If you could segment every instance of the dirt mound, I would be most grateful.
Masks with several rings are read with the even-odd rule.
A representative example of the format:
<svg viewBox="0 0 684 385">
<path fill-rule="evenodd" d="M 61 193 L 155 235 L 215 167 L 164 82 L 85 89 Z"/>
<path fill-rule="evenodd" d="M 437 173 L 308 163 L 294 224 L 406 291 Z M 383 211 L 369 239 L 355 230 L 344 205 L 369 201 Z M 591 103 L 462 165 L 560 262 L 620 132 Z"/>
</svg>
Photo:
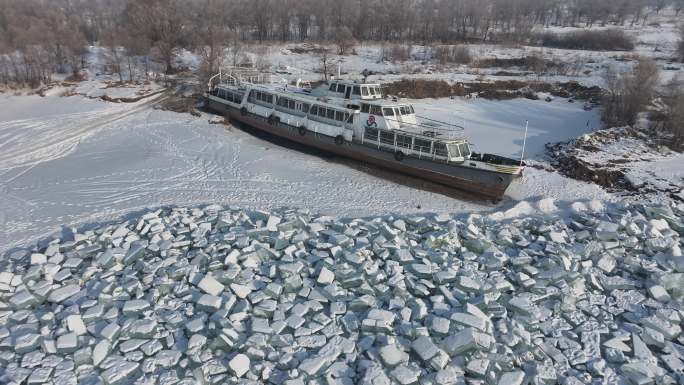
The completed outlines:
<svg viewBox="0 0 684 385">
<path fill-rule="evenodd" d="M 514 99 L 519 97 L 536 98 L 532 94 L 538 92 L 546 92 L 558 97 L 583 99 L 598 102 L 602 91 L 600 87 L 587 87 L 573 81 L 562 83 L 551 83 L 517 80 L 499 80 L 491 82 L 464 82 L 451 84 L 443 80 L 415 79 L 403 79 L 386 85 L 386 92 L 391 95 L 416 99 L 475 95 L 482 98 L 496 100 Z"/>
</svg>

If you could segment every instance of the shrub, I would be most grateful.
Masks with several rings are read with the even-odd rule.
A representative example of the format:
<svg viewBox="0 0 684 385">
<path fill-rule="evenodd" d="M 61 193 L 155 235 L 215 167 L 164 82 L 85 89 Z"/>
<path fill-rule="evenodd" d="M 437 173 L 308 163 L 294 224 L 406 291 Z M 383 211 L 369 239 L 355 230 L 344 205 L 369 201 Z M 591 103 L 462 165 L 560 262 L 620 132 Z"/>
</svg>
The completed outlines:
<svg viewBox="0 0 684 385">
<path fill-rule="evenodd" d="M 390 47 L 389 52 L 389 57 L 392 62 L 403 62 L 409 60 L 411 56 L 411 52 L 412 48 L 411 45 L 405 45 L 395 44 Z"/>
<path fill-rule="evenodd" d="M 464 90 L 462 86 L 457 85 L 453 86 L 445 81 L 441 80 L 409 79 L 404 79 L 391 83 L 387 85 L 386 90 L 388 94 L 416 99 L 431 98 L 439 98 L 453 96 L 460 96 L 464 95 Z"/>
<path fill-rule="evenodd" d="M 490 68 L 495 67 L 505 68 L 516 67 L 527 70 L 532 70 L 540 72 L 548 68 L 556 66 L 556 63 L 544 59 L 538 55 L 531 55 L 519 58 L 494 58 L 482 59 L 477 62 L 477 67 L 482 68 Z"/>
<path fill-rule="evenodd" d="M 472 60 L 470 50 L 467 46 L 459 45 L 455 46 L 451 45 L 436 46 L 433 51 L 433 58 L 441 64 L 469 64 Z"/>
<path fill-rule="evenodd" d="M 664 112 L 664 127 L 672 136 L 672 147 L 676 150 L 680 151 L 684 149 L 684 86 L 677 76 L 667 84 L 663 98 L 665 107 Z"/>
<path fill-rule="evenodd" d="M 611 29 L 609 30 L 586 30 L 568 33 L 557 33 L 547 32 L 537 36 L 537 40 L 542 46 L 546 47 L 566 49 L 591 50 L 596 51 L 630 51 L 634 49 L 634 40 L 623 31 Z"/>
</svg>

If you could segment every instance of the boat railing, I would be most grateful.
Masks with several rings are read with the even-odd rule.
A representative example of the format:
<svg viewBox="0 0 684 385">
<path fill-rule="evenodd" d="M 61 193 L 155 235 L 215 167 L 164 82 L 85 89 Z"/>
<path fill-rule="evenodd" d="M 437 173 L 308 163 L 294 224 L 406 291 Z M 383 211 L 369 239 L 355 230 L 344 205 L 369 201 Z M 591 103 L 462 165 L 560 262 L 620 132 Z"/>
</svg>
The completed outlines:
<svg viewBox="0 0 684 385">
<path fill-rule="evenodd" d="M 229 67 L 227 68 L 222 68 L 219 73 L 213 76 L 209 80 L 208 85 L 210 89 L 219 84 L 233 86 L 260 84 L 271 84 L 271 75 L 268 73 L 264 73 L 252 68 L 238 67 Z"/>
<path fill-rule="evenodd" d="M 421 135 L 414 132 L 391 129 L 387 129 L 366 127 L 360 141 L 362 145 L 371 146 L 391 151 L 396 153 L 401 152 L 406 155 L 416 157 L 420 159 L 429 159 L 449 163 L 450 159 L 447 145 L 450 141 L 445 139 Z"/>
<path fill-rule="evenodd" d="M 463 140 L 466 138 L 464 132 L 464 128 L 465 127 L 420 116 L 416 116 L 416 118 L 426 121 L 414 123 L 402 120 L 385 117 L 384 119 L 389 122 L 397 123 L 399 127 L 398 131 L 401 131 L 431 139 L 438 138 L 449 140 Z"/>
</svg>

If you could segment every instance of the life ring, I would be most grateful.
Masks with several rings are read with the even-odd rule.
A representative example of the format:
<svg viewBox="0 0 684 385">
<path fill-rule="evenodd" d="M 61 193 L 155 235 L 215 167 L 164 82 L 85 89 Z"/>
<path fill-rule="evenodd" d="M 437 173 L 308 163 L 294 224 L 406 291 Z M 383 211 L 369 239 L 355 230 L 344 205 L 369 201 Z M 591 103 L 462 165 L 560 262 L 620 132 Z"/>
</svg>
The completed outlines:
<svg viewBox="0 0 684 385">
<path fill-rule="evenodd" d="M 404 153 L 400 151 L 396 151 L 394 154 L 395 161 L 396 160 L 400 162 L 403 161 L 405 157 Z"/>
<path fill-rule="evenodd" d="M 341 145 L 344 144 L 344 137 L 341 135 L 337 135 L 334 140 L 337 145 Z"/>
<path fill-rule="evenodd" d="M 298 128 L 298 132 L 300 136 L 304 136 L 306 134 L 307 130 L 305 126 L 301 126 Z"/>
<path fill-rule="evenodd" d="M 247 109 L 246 107 L 242 107 L 240 110 L 240 112 L 242 116 L 246 116 L 248 113 Z"/>
</svg>

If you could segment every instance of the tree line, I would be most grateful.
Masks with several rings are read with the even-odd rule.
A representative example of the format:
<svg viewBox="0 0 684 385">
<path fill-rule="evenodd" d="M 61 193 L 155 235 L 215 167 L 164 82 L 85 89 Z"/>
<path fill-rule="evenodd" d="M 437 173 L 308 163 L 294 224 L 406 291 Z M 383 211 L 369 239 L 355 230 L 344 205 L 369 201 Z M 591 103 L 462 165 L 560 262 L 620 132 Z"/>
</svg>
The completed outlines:
<svg viewBox="0 0 684 385">
<path fill-rule="evenodd" d="M 34 85 L 50 81 L 54 73 L 66 73 L 76 78 L 84 62 L 85 46 L 97 44 L 107 50 L 111 70 L 119 74 L 120 80 L 132 80 L 135 72 L 147 74 L 151 65 L 161 65 L 167 74 L 174 71 L 174 57 L 181 47 L 199 51 L 206 73 L 216 71 L 226 47 L 230 47 L 236 60 L 242 42 L 293 41 L 335 42 L 340 48 L 353 46 L 352 41 L 415 42 L 429 44 L 437 42 L 447 44 L 472 41 L 485 42 L 521 41 L 528 37 L 533 26 L 572 25 L 644 24 L 650 15 L 672 5 L 677 13 L 684 7 L 684 0 L 615 0 L 607 1 L 585 0 L 0 0 L 0 83 L 16 83 Z"/>
</svg>

